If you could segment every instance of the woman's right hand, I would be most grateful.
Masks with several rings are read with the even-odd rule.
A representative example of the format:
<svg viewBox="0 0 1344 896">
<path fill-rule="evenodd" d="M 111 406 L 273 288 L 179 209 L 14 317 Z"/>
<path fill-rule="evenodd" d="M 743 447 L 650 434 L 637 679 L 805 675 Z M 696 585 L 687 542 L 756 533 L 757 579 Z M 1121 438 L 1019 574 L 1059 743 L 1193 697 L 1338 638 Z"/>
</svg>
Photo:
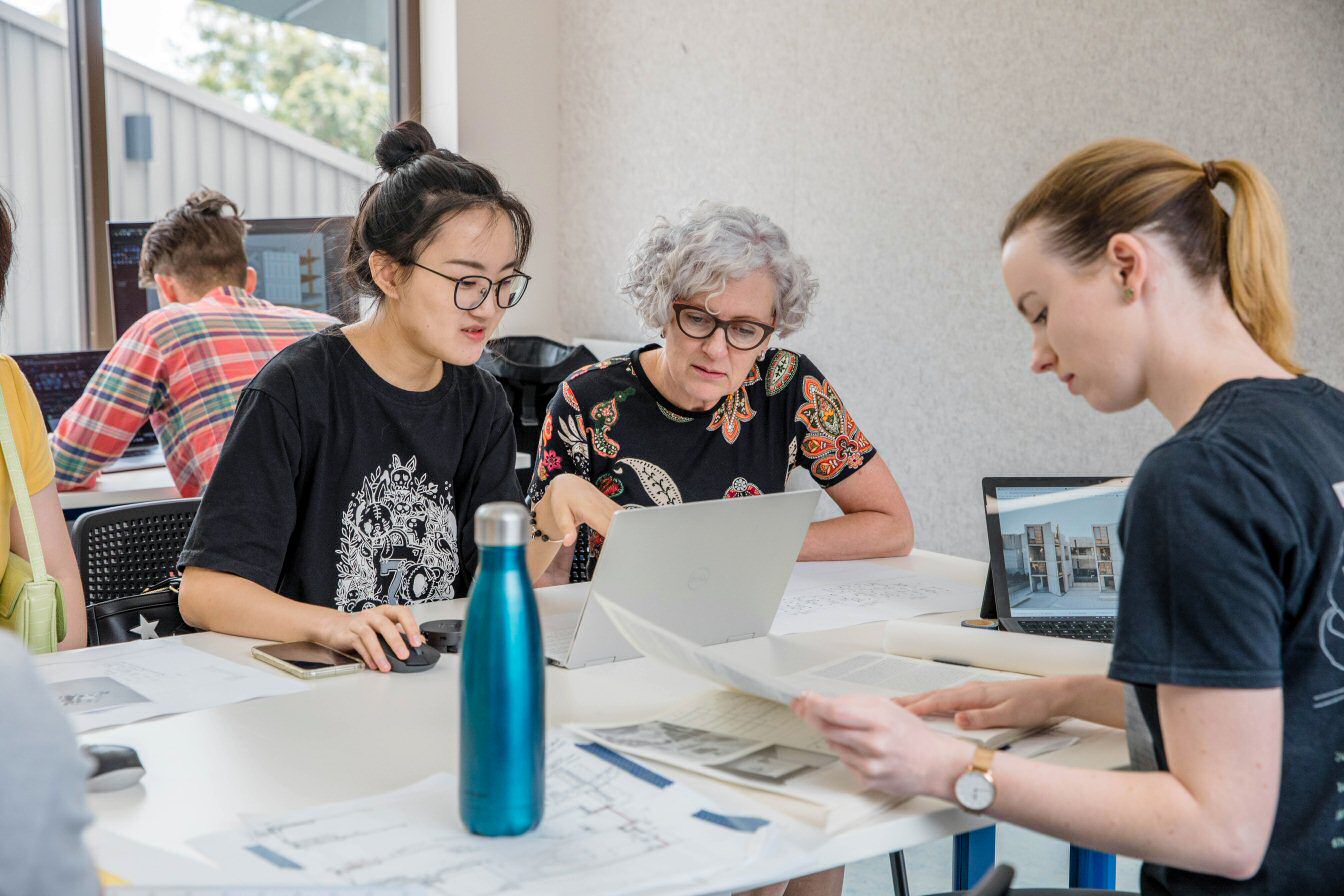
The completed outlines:
<svg viewBox="0 0 1344 896">
<path fill-rule="evenodd" d="M 1051 719 L 1067 713 L 1064 700 L 1064 680 L 1049 677 L 1008 681 L 972 681 L 954 688 L 938 690 L 897 698 L 893 701 L 917 715 L 950 715 L 961 729 L 976 729 L 999 727 L 1040 727 Z"/>
<path fill-rule="evenodd" d="M 404 605 L 381 605 L 354 613 L 332 610 L 328 623 L 319 639 L 320 643 L 337 650 L 357 653 L 368 668 L 389 673 L 391 667 L 378 636 L 390 646 L 400 659 L 407 659 L 409 653 L 399 634 L 404 631 L 412 647 L 425 643 L 417 622 L 409 607 Z"/>
<path fill-rule="evenodd" d="M 586 524 L 604 538 L 609 527 L 612 517 L 621 507 L 588 481 L 577 475 L 565 473 L 554 478 L 549 484 L 543 497 L 534 507 L 537 527 L 553 541 L 559 540 L 565 547 L 575 543 L 578 525 Z"/>
</svg>

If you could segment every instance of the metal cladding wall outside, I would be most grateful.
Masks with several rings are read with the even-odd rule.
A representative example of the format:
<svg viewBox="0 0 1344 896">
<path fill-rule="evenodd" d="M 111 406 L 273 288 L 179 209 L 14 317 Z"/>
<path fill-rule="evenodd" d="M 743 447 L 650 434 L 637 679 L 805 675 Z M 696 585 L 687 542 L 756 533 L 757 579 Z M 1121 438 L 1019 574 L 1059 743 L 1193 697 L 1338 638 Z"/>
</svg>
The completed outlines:
<svg viewBox="0 0 1344 896">
<path fill-rule="evenodd" d="M 108 51 L 106 78 L 110 208 L 113 220 L 153 220 L 201 186 L 219 189 L 239 203 L 248 217 L 322 216 L 354 213 L 360 196 L 377 174 L 376 166 L 199 89 Z M 0 323 L 0 351 L 7 353 L 72 350 L 83 346 L 83 307 L 74 247 L 76 179 L 72 149 L 68 54 L 65 30 L 0 2 L 0 187 L 10 195 L 17 220 L 15 267 L 10 272 L 4 316 Z M 125 155 L 124 116 L 148 114 L 152 122 L 152 159 L 128 162 Z"/>
</svg>

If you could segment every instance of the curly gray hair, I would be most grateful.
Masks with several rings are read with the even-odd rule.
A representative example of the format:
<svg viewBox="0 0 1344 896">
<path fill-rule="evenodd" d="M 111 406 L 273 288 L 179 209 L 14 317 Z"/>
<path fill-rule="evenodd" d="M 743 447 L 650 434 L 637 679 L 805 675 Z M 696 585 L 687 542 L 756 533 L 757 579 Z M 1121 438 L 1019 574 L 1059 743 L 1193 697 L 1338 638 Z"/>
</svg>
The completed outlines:
<svg viewBox="0 0 1344 896">
<path fill-rule="evenodd" d="M 775 325 L 781 338 L 799 330 L 805 323 L 819 284 L 806 261 L 791 250 L 786 233 L 768 218 L 746 208 L 708 201 L 682 213 L 676 223 L 660 217 L 637 241 L 628 258 L 627 270 L 619 280 L 619 289 L 632 304 L 644 325 L 656 332 L 670 321 L 672 302 L 707 293 L 711 298 L 723 292 L 728 283 L 765 268 L 776 283 Z"/>
</svg>

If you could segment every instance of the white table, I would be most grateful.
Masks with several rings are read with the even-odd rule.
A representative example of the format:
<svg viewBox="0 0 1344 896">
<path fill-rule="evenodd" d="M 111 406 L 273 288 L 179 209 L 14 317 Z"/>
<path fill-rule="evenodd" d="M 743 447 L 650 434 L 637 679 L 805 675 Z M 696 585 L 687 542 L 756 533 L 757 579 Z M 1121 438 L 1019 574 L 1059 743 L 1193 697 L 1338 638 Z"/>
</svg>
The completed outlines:
<svg viewBox="0 0 1344 896">
<path fill-rule="evenodd" d="M 93 488 L 59 492 L 59 500 L 63 510 L 82 512 L 111 506 L 180 498 L 179 493 L 166 466 L 156 466 L 142 469 L 101 474 Z"/>
<path fill-rule="evenodd" d="M 166 466 L 156 466 L 142 469 L 107 473 L 102 473 L 93 488 L 59 492 L 59 500 L 68 517 L 90 510 L 126 504 L 173 499 L 181 497 Z M 516 456 L 515 469 L 527 469 L 530 465 L 530 458 L 526 453 L 518 452 Z"/>
<path fill-rule="evenodd" d="M 200 834 L 237 826 L 239 812 L 274 813 L 385 792 L 457 766 L 458 658 L 448 654 L 431 671 L 412 675 L 361 673 L 317 682 L 307 693 L 250 702 L 93 732 L 81 737 L 86 742 L 126 743 L 137 749 L 148 772 L 141 785 L 124 791 L 89 796 L 98 827 L 175 851 Z M 578 670 L 547 669 L 547 723 L 620 721 L 644 715 L 715 687 L 644 658 Z M 807 856 L 810 870 L 819 870 L 932 841 L 993 823 L 931 798 L 916 798 L 821 843 Z M 739 642 L 726 646 L 781 674 L 854 650 L 880 650 L 883 625 L 876 623 L 834 631 Z M 1113 769 L 1128 762 L 1123 733 L 1106 731 L 1050 756 L 1050 762 Z M 919 551 L 914 556 L 881 562 L 978 585 L 984 578 L 985 564 Z M 255 641 L 210 633 L 185 636 L 191 646 L 259 668 L 248 652 Z M 723 889 L 773 881 L 798 870 L 777 859 L 743 868 Z M 418 606 L 420 620 L 463 616 L 465 600 Z M 743 807 L 743 791 L 686 775 L 693 786 Z M 796 823 L 752 802 L 751 811 L 790 826 Z M 966 614 L 944 614 L 948 623 L 975 612 L 969 606 Z M 667 887 L 668 894 L 691 891 Z"/>
</svg>

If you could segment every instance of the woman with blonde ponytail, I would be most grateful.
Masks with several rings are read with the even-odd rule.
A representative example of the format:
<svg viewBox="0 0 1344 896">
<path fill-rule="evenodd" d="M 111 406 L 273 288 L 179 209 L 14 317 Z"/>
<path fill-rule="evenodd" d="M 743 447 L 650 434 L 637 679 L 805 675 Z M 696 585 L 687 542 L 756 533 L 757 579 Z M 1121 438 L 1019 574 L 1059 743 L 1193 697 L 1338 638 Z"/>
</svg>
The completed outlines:
<svg viewBox="0 0 1344 896">
<path fill-rule="evenodd" d="M 1176 433 L 1146 456 L 1132 483 L 1119 529 L 1126 559 L 1110 675 L 971 685 L 898 700 L 804 696 L 794 707 L 870 785 L 899 795 L 930 794 L 1095 849 L 1143 858 L 1143 893 L 1338 894 L 1344 882 L 1344 536 L 1344 393 L 1305 375 L 1293 357 L 1286 238 L 1273 190 L 1255 166 L 1231 159 L 1200 163 L 1160 143 L 1118 138 L 1093 144 L 1066 158 L 1013 208 L 1002 232 L 1003 275 L 1015 307 L 1032 328 L 1032 371 L 1052 374 L 1099 411 L 1120 411 L 1148 400 L 1168 419 Z M 917 717 L 951 713 L 961 727 L 1034 726 L 1065 714 L 1128 729 L 1134 771 L 1110 772 L 1050 766 L 1013 756 L 978 753 L 971 744 L 932 732 Z M 1230 215 L 1217 194 L 1220 185 L 1231 193 Z"/>
</svg>

